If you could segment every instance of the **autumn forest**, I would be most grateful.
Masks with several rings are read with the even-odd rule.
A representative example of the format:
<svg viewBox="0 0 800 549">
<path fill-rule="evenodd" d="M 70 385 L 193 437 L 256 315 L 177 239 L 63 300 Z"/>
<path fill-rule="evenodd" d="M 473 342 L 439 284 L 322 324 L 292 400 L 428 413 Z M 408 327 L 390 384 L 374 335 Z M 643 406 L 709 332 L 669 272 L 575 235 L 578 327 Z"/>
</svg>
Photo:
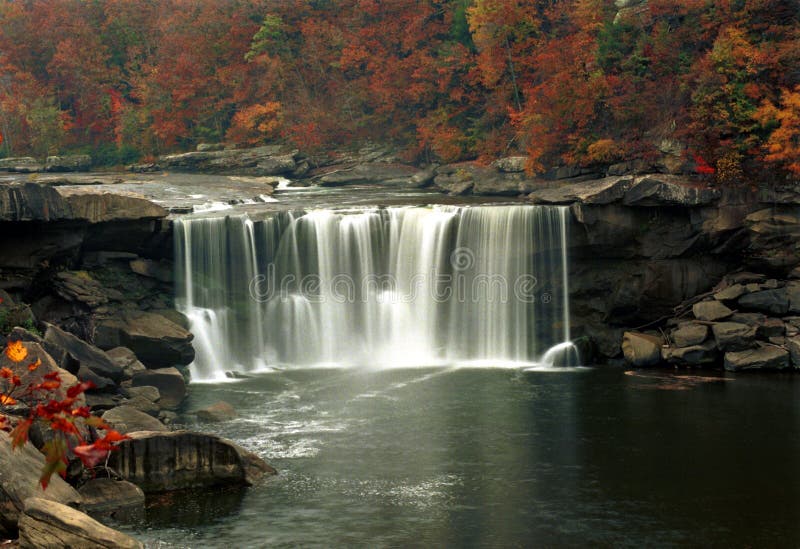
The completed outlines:
<svg viewBox="0 0 800 549">
<path fill-rule="evenodd" d="M 513 154 L 528 154 L 530 172 L 565 164 L 608 164 L 629 158 L 649 159 L 666 143 L 679 143 L 695 170 L 728 180 L 769 165 L 778 173 L 800 174 L 800 11 L 795 0 L 548 0 L 1 0 L 0 7 L 0 125 L 3 156 L 89 152 L 97 164 L 121 164 L 172 151 L 188 150 L 202 142 L 231 142 L 242 146 L 281 141 L 306 151 L 369 141 L 392 143 L 414 162 L 485 160 Z"/>
</svg>

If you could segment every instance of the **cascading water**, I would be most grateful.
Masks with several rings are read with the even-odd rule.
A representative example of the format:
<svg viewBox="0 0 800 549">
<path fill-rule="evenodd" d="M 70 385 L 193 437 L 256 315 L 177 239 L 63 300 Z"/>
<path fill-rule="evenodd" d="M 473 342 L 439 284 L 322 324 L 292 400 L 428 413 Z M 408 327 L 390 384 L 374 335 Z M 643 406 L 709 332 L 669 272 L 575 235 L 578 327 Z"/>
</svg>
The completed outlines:
<svg viewBox="0 0 800 549">
<path fill-rule="evenodd" d="M 251 371 L 273 365 L 321 365 L 418 366 L 469 361 L 508 362 L 577 363 L 574 347 L 570 344 L 566 244 L 566 207 L 498 206 L 465 207 L 435 206 L 431 207 L 401 207 L 352 211 L 321 210 L 277 213 L 264 220 L 252 221 L 247 215 L 180 218 L 175 223 L 178 293 L 177 306 L 189 317 L 195 338 L 196 358 L 191 368 L 195 379 L 220 379 L 229 370 Z"/>
</svg>

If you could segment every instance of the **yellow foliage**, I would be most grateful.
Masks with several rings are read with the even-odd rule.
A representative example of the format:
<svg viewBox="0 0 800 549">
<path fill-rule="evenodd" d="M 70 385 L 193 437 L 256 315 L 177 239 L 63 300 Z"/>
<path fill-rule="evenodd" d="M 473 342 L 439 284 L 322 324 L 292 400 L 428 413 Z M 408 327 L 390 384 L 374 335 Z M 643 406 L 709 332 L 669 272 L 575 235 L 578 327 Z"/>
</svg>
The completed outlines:
<svg viewBox="0 0 800 549">
<path fill-rule="evenodd" d="M 601 139 L 589 145 L 587 149 L 587 158 L 590 162 L 609 163 L 621 159 L 624 153 L 623 149 L 612 139 Z"/>
<path fill-rule="evenodd" d="M 21 341 L 9 341 L 6 346 L 5 353 L 8 358 L 14 362 L 22 362 L 29 355 L 27 350 Z"/>
</svg>

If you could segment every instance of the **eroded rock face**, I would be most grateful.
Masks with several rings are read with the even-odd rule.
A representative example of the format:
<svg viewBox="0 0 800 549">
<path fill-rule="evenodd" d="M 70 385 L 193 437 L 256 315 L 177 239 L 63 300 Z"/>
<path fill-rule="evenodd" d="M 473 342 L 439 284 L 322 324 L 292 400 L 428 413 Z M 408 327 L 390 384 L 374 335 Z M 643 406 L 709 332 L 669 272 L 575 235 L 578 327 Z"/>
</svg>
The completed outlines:
<svg viewBox="0 0 800 549">
<path fill-rule="evenodd" d="M 131 439 L 120 443 L 119 450 L 112 453 L 109 464 L 125 479 L 138 485 L 146 494 L 180 489 L 238 485 L 245 486 L 251 485 L 263 476 L 276 474 L 275 470 L 258 457 L 229 441 L 215 436 L 185 431 L 177 431 L 165 433 L 143 432 L 128 433 Z"/>
<path fill-rule="evenodd" d="M 17 529 L 17 523 L 24 507 L 24 503 L 28 498 L 35 497 L 45 498 L 68 505 L 79 505 L 82 500 L 78 492 L 56 475 L 52 476 L 47 490 L 42 490 L 39 480 L 45 461 L 44 456 L 29 443 L 12 451 L 10 436 L 6 433 L 0 430 L 0 481 L 0 536 L 13 536 Z"/>
<path fill-rule="evenodd" d="M 25 502 L 25 509 L 19 523 L 19 549 L 63 548 L 86 549 L 143 549 L 143 544 L 127 535 L 103 525 L 82 512 L 56 502 L 36 497 L 32 497 Z"/>
</svg>

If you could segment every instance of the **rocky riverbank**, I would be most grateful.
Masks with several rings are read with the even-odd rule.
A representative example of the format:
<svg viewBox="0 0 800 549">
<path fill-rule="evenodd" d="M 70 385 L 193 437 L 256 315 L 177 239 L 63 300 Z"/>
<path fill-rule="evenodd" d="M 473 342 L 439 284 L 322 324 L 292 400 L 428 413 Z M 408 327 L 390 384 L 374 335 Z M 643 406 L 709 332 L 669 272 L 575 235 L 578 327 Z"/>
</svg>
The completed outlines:
<svg viewBox="0 0 800 549">
<path fill-rule="evenodd" d="M 135 193 L 113 189 L 28 182 L 0 184 L 0 230 L 5 237 L 0 254 L 0 347 L 11 341 L 21 341 L 31 359 L 41 363 L 34 373 L 2 354 L 0 368 L 20 377 L 23 385 L 41 382 L 56 373 L 63 383 L 52 398 L 64 399 L 68 387 L 80 381 L 91 381 L 95 386 L 80 397 L 89 409 L 116 430 L 130 435 L 109 458 L 106 464 L 87 474 L 73 455 L 64 480 L 54 475 L 46 491 L 38 485 L 45 458 L 38 450 L 50 437 L 48 429 L 31 429 L 29 443 L 14 451 L 8 434 L 0 431 L 0 537 L 19 538 L 19 547 L 79 546 L 140 547 L 140 543 L 101 524 L 110 516 L 143 515 L 146 495 L 175 490 L 246 486 L 276 472 L 255 455 L 217 436 L 174 429 L 186 412 L 182 407 L 187 391 L 186 365 L 193 360 L 192 336 L 186 319 L 174 310 L 171 266 L 172 238 L 165 209 Z M 0 413 L 9 428 L 29 414 L 28 405 L 4 405 Z M 87 443 L 102 435 L 90 428 L 82 434 Z M 197 417 L 213 420 L 213 411 Z"/>
</svg>

